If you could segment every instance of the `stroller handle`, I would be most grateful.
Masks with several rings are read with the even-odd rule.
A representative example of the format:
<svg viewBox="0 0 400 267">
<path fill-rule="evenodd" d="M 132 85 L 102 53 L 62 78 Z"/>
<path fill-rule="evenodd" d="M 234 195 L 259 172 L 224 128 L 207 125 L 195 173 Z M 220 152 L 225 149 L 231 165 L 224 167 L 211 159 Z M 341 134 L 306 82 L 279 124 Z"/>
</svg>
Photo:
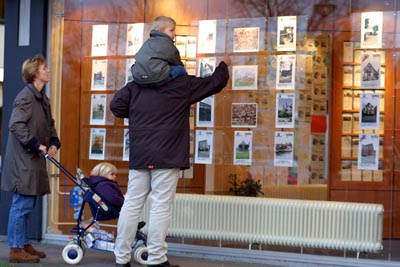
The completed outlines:
<svg viewBox="0 0 400 267">
<path fill-rule="evenodd" d="M 77 185 L 84 191 L 86 191 L 86 190 L 81 184 L 75 176 L 63 166 L 62 167 L 61 163 L 54 158 L 49 155 L 49 154 L 42 151 L 40 151 L 39 154 L 51 162 L 61 171 L 73 182 Z"/>
</svg>

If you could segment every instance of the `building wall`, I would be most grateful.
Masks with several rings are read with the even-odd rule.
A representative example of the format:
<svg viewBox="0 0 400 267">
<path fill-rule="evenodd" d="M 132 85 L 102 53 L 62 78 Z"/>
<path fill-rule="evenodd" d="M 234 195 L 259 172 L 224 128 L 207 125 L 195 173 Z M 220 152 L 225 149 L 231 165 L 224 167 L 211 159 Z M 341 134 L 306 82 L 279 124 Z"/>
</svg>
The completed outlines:
<svg viewBox="0 0 400 267">
<path fill-rule="evenodd" d="M 30 0 L 30 14 L 29 29 L 26 29 L 25 34 L 29 34 L 29 45 L 18 46 L 19 24 L 19 1 L 9 0 L 5 0 L 5 14 L 7 14 L 5 20 L 5 46 L 4 63 L 5 69 L 4 73 L 3 94 L 3 103 L 4 103 L 2 115 L 2 141 L 1 155 L 4 155 L 8 136 L 8 123 L 11 113 L 13 100 L 19 92 L 25 85 L 21 76 L 21 68 L 24 60 L 36 54 L 40 53 L 46 56 L 47 48 L 47 28 L 48 6 L 46 0 Z M 31 216 L 29 228 L 30 237 L 39 240 L 42 238 L 42 216 L 43 210 L 42 199 L 39 198 L 36 206 Z M 0 234 L 7 235 L 8 215 L 11 200 L 11 192 L 0 191 L 0 217 L 3 218 L 0 223 Z M 2 1 L 3 5 L 0 5 L 4 7 L 4 1 Z"/>
</svg>

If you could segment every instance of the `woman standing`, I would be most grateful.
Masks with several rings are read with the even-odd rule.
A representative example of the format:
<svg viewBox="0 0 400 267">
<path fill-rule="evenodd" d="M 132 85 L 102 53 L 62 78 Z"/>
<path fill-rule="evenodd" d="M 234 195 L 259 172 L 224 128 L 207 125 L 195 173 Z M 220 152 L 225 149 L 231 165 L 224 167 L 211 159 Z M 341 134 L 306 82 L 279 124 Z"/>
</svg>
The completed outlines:
<svg viewBox="0 0 400 267">
<path fill-rule="evenodd" d="M 46 159 L 40 155 L 40 151 L 47 153 L 53 157 L 61 145 L 55 128 L 51 112 L 49 99 L 43 90 L 50 77 L 50 73 L 47 67 L 45 58 L 41 55 L 37 55 L 23 62 L 22 71 L 22 77 L 27 84 L 15 98 L 9 124 L 9 134 L 6 149 L 1 184 L 2 189 L 13 193 L 9 215 L 8 230 L 8 240 L 10 249 L 9 262 L 39 262 L 41 258 L 46 258 L 46 253 L 36 250 L 30 245 L 28 235 L 28 218 L 34 207 L 38 196 L 42 196 L 50 192 L 49 180 L 46 165 Z"/>
</svg>

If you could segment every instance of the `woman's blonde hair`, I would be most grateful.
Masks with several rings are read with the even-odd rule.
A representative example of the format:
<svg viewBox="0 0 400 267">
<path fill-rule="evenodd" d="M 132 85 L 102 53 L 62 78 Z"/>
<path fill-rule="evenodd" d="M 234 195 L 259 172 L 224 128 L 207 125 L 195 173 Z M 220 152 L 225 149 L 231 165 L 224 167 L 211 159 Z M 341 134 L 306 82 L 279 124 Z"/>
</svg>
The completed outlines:
<svg viewBox="0 0 400 267">
<path fill-rule="evenodd" d="M 164 31 L 167 26 L 172 25 L 176 26 L 176 23 L 174 19 L 170 17 L 164 16 L 157 16 L 152 23 L 151 31 L 152 30 L 156 30 L 161 32 Z"/>
<path fill-rule="evenodd" d="M 104 177 L 112 173 L 117 174 L 117 170 L 116 166 L 112 164 L 107 162 L 103 162 L 96 165 L 92 170 L 90 174 L 92 176 L 102 176 Z"/>
<path fill-rule="evenodd" d="M 29 83 L 33 83 L 41 65 L 46 64 L 46 61 L 43 55 L 39 54 L 25 60 L 22 66 L 22 77 L 25 82 L 29 84 Z"/>
</svg>

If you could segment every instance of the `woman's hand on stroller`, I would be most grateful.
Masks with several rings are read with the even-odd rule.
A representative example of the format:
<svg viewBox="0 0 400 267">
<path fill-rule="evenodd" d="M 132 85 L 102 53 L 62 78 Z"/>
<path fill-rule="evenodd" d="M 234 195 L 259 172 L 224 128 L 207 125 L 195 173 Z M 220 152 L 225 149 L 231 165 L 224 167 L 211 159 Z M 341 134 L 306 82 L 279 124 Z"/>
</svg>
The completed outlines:
<svg viewBox="0 0 400 267">
<path fill-rule="evenodd" d="M 43 145 L 40 145 L 39 148 L 40 154 L 46 158 L 49 157 L 53 158 L 56 154 L 58 149 L 57 148 L 57 147 L 53 145 L 47 150 L 47 147 Z"/>
<path fill-rule="evenodd" d="M 50 146 L 47 152 L 50 157 L 55 157 L 55 156 L 57 152 L 57 147 L 53 145 L 51 146 Z"/>
<path fill-rule="evenodd" d="M 41 144 L 40 143 L 39 149 L 39 153 L 44 156 L 47 154 L 48 154 L 47 151 L 47 147 Z"/>
</svg>

